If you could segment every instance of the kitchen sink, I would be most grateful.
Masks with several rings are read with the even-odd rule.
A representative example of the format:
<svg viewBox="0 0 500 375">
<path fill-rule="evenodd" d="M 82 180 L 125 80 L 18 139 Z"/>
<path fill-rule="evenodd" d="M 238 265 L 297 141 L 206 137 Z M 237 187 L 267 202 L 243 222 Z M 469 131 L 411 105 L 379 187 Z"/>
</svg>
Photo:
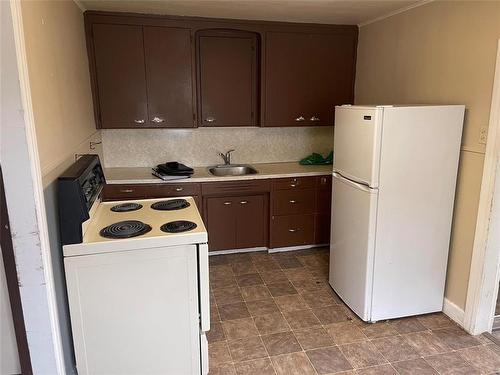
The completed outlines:
<svg viewBox="0 0 500 375">
<path fill-rule="evenodd" d="M 249 175 L 256 174 L 259 172 L 251 166 L 247 165 L 238 165 L 219 165 L 211 167 L 208 169 L 211 174 L 215 176 L 234 176 Z"/>
</svg>

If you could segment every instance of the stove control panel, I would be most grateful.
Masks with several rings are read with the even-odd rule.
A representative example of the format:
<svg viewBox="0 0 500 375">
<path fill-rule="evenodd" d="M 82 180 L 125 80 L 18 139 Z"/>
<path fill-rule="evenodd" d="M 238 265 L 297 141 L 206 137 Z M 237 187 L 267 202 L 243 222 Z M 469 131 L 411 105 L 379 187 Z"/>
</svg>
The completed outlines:
<svg viewBox="0 0 500 375">
<path fill-rule="evenodd" d="M 82 241 L 82 223 L 89 218 L 89 212 L 93 204 L 98 198 L 105 184 L 105 179 L 103 171 L 98 155 L 83 155 L 58 178 L 58 193 L 59 215 L 61 238 L 63 245 L 78 243 Z"/>
</svg>

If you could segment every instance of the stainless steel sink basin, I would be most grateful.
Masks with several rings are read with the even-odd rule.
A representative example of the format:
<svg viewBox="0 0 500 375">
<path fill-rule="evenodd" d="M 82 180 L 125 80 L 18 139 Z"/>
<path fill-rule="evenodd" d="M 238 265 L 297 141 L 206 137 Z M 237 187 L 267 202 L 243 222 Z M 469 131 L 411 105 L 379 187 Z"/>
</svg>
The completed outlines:
<svg viewBox="0 0 500 375">
<path fill-rule="evenodd" d="M 251 166 L 247 165 L 239 165 L 233 164 L 235 165 L 219 165 L 212 167 L 208 169 L 211 174 L 215 176 L 232 176 L 251 175 L 259 172 Z"/>
</svg>

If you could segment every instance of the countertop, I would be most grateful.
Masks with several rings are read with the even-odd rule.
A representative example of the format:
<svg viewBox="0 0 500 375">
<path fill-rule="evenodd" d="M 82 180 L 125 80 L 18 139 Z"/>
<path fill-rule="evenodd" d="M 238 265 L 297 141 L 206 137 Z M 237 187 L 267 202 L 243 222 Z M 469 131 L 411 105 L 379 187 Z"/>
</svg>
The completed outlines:
<svg viewBox="0 0 500 375">
<path fill-rule="evenodd" d="M 257 174 L 238 176 L 214 176 L 210 174 L 207 167 L 194 167 L 194 173 L 190 178 L 168 181 L 164 181 L 156 177 L 151 174 L 151 168 L 145 167 L 131 167 L 109 168 L 104 169 L 107 184 L 140 184 L 165 183 L 214 182 L 238 180 L 250 180 L 276 178 L 293 177 L 312 176 L 327 175 L 332 172 L 332 165 L 301 165 L 297 162 L 282 162 L 280 163 L 261 163 L 251 164 L 258 172 Z"/>
</svg>

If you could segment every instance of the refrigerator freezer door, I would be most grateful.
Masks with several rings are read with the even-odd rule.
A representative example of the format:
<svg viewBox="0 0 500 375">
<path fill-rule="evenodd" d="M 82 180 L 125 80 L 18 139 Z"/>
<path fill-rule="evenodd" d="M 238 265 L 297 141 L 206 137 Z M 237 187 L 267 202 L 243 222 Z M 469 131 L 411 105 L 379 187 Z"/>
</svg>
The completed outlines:
<svg viewBox="0 0 500 375">
<path fill-rule="evenodd" d="M 335 172 L 333 176 L 332 201 L 332 225 L 330 247 L 330 265 L 329 280 L 330 284 L 343 301 L 364 321 L 369 321 L 371 317 L 371 299 L 373 275 L 373 267 L 378 189 L 372 189 L 344 178 Z"/>
<path fill-rule="evenodd" d="M 378 183 L 380 152 L 380 146 L 382 127 L 381 119 L 382 121 L 383 108 L 351 107 L 346 107 L 338 106 L 335 110 L 334 151 L 334 159 L 333 170 L 338 172 L 343 176 L 355 181 L 360 182 L 374 188 L 378 187 Z"/>
</svg>

